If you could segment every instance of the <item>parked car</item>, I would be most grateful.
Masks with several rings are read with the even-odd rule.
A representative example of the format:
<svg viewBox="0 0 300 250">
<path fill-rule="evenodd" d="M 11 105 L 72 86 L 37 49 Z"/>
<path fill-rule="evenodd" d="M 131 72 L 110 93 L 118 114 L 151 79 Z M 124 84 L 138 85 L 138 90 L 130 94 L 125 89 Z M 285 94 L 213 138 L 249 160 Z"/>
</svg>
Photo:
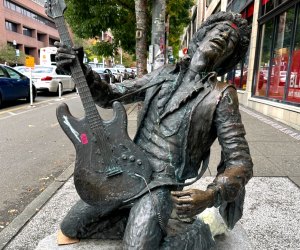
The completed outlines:
<svg viewBox="0 0 300 250">
<path fill-rule="evenodd" d="M 20 99 L 26 99 L 29 103 L 30 99 L 30 79 L 24 75 L 10 67 L 9 66 L 0 64 L 0 106 L 1 108 L 2 103 L 6 101 L 8 101 Z M 35 100 L 36 96 L 36 89 L 34 85 L 32 87 L 33 97 L 33 101 Z"/>
<path fill-rule="evenodd" d="M 58 70 L 56 66 L 55 65 L 51 65 L 47 66 L 36 65 L 32 71 L 32 80 L 36 87 L 38 91 L 45 91 L 59 94 L 59 83 L 61 83 L 61 89 L 62 93 L 65 91 L 76 91 L 75 84 L 73 80 L 70 75 L 63 71 Z"/>
<path fill-rule="evenodd" d="M 105 68 L 109 70 L 110 70 L 115 77 L 117 83 L 118 82 L 122 82 L 123 78 L 123 76 L 121 72 L 116 68 Z"/>
<path fill-rule="evenodd" d="M 99 63 L 89 62 L 88 65 L 93 68 L 104 68 L 105 67 L 103 63 Z"/>
<path fill-rule="evenodd" d="M 28 77 L 30 77 L 30 68 L 26 66 L 17 66 L 13 67 L 13 68 L 24 75 Z"/>
<path fill-rule="evenodd" d="M 126 68 L 126 70 L 128 73 L 129 77 L 127 78 L 131 79 L 133 79 L 137 76 L 136 75 L 135 71 L 131 68 Z"/>
<path fill-rule="evenodd" d="M 137 68 L 135 67 L 131 67 L 131 68 L 134 72 L 135 74 L 135 78 L 137 75 Z"/>
<path fill-rule="evenodd" d="M 114 69 L 117 69 L 120 73 L 122 76 L 122 81 L 125 80 L 129 79 L 129 75 L 125 67 L 121 67 L 121 68 L 114 67 Z"/>
<path fill-rule="evenodd" d="M 101 78 L 101 80 L 102 80 L 108 83 L 115 83 L 116 81 L 115 75 L 108 69 L 100 68 L 93 68 L 93 70 L 99 74 Z"/>
<path fill-rule="evenodd" d="M 119 68 L 124 69 L 125 69 L 125 66 L 122 64 L 117 64 L 113 67 L 116 68 L 121 69 Z"/>
</svg>

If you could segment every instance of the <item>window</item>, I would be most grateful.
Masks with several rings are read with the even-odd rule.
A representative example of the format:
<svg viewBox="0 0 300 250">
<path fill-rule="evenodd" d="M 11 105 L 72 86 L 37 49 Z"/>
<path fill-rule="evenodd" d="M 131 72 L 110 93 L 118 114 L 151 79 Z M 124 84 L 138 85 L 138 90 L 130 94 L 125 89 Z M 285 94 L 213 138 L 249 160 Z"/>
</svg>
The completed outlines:
<svg viewBox="0 0 300 250">
<path fill-rule="evenodd" d="M 17 24 L 12 22 L 6 21 L 5 20 L 5 25 L 6 29 L 14 32 L 17 32 Z"/>
<path fill-rule="evenodd" d="M 287 0 L 279 0 L 279 4 L 289 1 Z"/>
<path fill-rule="evenodd" d="M 283 100 L 288 67 L 288 60 L 291 48 L 290 47 L 291 45 L 293 25 L 294 20 L 295 10 L 292 8 L 285 12 L 275 19 L 277 19 L 276 32 L 275 30 L 274 48 L 272 52 L 272 59 L 271 72 L 269 84 L 269 91 L 268 95 L 273 98 Z"/>
<path fill-rule="evenodd" d="M 18 79 L 18 80 L 22 78 L 22 76 L 17 72 L 16 71 L 9 68 L 6 68 L 7 71 L 10 77 L 10 78 L 14 79 Z"/>
<path fill-rule="evenodd" d="M 31 37 L 33 36 L 33 30 L 29 28 L 23 27 L 23 35 L 25 35 Z"/>
<path fill-rule="evenodd" d="M 295 36 L 294 48 L 292 52 L 291 63 L 291 68 L 289 77 L 288 82 L 289 82 L 288 87 L 288 92 L 287 101 L 293 102 L 300 103 L 300 15 L 298 15 L 297 19 L 297 24 Z"/>
<path fill-rule="evenodd" d="M 256 92 L 255 94 L 259 96 L 266 96 L 267 86 L 267 81 L 270 63 L 270 56 L 272 40 L 273 28 L 273 20 L 269 20 L 267 23 L 262 26 L 262 31 L 260 53 L 258 72 L 256 76 Z"/>
<path fill-rule="evenodd" d="M 293 102 L 295 105 L 300 104 L 300 88 L 299 84 L 300 66 L 300 19 L 299 15 L 300 7 L 299 1 L 280 1 L 262 0 L 262 15 L 259 20 L 260 34 L 257 55 L 258 60 L 256 63 L 254 81 L 255 81 L 253 94 L 256 96 L 281 102 Z"/>
<path fill-rule="evenodd" d="M 0 67 L 0 77 L 5 77 L 5 73 L 3 69 Z"/>
<path fill-rule="evenodd" d="M 262 0 L 262 15 L 266 14 L 273 9 L 274 9 L 275 3 L 276 0 Z"/>
<path fill-rule="evenodd" d="M 9 0 L 4 0 L 4 6 L 9 9 L 28 17 L 34 19 L 39 22 L 49 26 L 53 28 L 56 28 L 55 23 L 51 21 L 46 18 L 35 13 L 13 2 Z"/>
<path fill-rule="evenodd" d="M 57 40 L 50 38 L 49 39 L 49 46 L 54 46 L 54 44 Z"/>
<path fill-rule="evenodd" d="M 228 1 L 227 10 L 228 11 L 230 11 L 240 13 L 243 11 L 241 10 L 245 10 L 248 5 L 253 2 L 255 1 L 253 0 L 252 1 L 246 0 L 231 0 L 233 1 Z"/>
</svg>

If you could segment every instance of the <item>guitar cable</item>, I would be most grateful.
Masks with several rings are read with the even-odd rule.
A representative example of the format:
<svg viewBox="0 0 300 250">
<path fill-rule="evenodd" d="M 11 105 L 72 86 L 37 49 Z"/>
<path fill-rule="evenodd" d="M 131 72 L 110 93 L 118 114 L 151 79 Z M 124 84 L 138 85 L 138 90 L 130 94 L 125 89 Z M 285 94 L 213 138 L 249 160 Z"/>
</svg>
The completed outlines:
<svg viewBox="0 0 300 250">
<path fill-rule="evenodd" d="M 161 214 L 159 210 L 157 198 L 155 195 L 155 197 L 153 196 L 146 180 L 144 177 L 136 173 L 134 173 L 134 175 L 140 178 L 144 181 L 149 193 L 151 201 L 153 205 L 155 210 L 156 210 L 156 216 L 158 220 L 158 222 L 164 235 L 166 236 L 167 234 L 166 228 L 163 222 Z"/>
</svg>

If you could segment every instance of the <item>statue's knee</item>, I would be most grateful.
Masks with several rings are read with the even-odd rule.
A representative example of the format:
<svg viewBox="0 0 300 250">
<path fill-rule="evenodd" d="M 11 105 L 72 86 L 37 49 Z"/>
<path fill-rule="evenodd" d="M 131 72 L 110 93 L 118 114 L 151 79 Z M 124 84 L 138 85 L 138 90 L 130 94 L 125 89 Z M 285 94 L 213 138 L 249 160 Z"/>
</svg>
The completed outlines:
<svg viewBox="0 0 300 250">
<path fill-rule="evenodd" d="M 70 219 L 66 217 L 61 223 L 60 228 L 63 234 L 71 238 L 80 238 L 80 229 L 79 224 L 77 220 L 70 220 Z"/>
</svg>

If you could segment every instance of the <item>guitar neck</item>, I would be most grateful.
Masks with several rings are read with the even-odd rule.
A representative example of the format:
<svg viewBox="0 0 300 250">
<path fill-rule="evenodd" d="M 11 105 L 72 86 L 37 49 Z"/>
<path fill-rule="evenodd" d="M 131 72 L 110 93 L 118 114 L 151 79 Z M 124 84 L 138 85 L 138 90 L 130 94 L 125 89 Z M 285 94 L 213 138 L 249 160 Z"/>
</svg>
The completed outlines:
<svg viewBox="0 0 300 250">
<path fill-rule="evenodd" d="M 93 99 L 89 88 L 83 71 L 78 57 L 76 57 L 72 66 L 71 67 L 71 71 L 72 77 L 75 83 L 83 105 L 85 111 L 86 117 L 92 130 L 100 128 L 104 129 L 103 125 L 102 120 L 99 114 Z M 73 43 L 66 25 L 65 20 L 63 16 L 59 17 L 55 17 L 54 21 L 58 30 L 61 40 L 65 45 L 69 47 L 73 47 Z"/>
</svg>

